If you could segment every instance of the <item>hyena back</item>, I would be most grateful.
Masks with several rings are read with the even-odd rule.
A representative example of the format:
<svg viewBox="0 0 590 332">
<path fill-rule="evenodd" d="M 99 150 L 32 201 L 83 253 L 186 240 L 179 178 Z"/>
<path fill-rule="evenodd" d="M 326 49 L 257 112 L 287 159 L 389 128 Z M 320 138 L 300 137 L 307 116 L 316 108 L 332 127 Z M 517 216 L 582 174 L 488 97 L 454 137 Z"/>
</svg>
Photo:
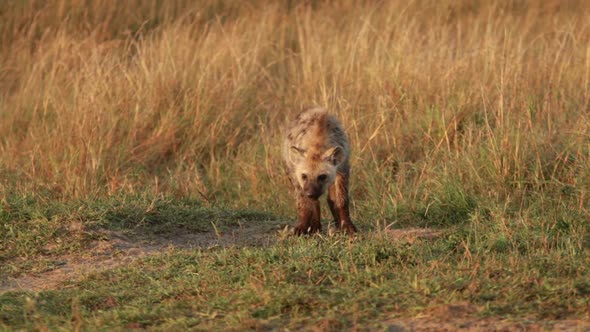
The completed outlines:
<svg viewBox="0 0 590 332">
<path fill-rule="evenodd" d="M 321 230 L 319 197 L 327 190 L 328 194 L 327 201 L 337 228 L 351 234 L 357 231 L 350 219 L 348 186 L 350 169 L 349 162 L 350 147 L 347 137 L 342 127 L 336 118 L 321 108 L 315 108 L 300 113 L 293 121 L 287 131 L 283 146 L 283 155 L 286 165 L 288 175 L 296 191 L 298 218 L 298 225 L 294 228 L 297 235 L 317 232 Z"/>
</svg>

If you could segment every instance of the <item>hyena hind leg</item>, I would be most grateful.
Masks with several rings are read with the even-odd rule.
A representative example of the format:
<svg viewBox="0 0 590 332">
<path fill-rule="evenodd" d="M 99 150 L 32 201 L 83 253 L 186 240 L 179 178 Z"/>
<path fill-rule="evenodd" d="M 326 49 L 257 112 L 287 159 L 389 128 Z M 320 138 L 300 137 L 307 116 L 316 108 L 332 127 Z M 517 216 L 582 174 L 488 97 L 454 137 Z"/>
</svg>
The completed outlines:
<svg viewBox="0 0 590 332">
<path fill-rule="evenodd" d="M 327 201 L 334 218 L 337 229 L 344 231 L 349 234 L 357 233 L 357 230 L 351 221 L 350 217 L 349 208 L 348 183 L 348 178 L 347 174 L 337 173 L 335 183 L 330 187 Z"/>
<path fill-rule="evenodd" d="M 298 194 L 297 199 L 298 220 L 299 222 L 295 229 L 295 235 L 311 234 L 321 231 L 321 223 L 320 204 L 319 200 L 310 199 L 301 194 Z"/>
</svg>

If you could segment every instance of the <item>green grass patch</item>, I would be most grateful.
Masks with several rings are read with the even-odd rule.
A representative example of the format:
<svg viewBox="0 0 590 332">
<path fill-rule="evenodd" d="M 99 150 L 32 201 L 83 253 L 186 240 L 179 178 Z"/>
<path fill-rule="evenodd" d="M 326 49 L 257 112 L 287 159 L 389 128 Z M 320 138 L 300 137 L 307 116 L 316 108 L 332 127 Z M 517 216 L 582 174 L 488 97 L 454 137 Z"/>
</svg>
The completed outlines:
<svg viewBox="0 0 590 332">
<path fill-rule="evenodd" d="M 79 282 L 68 284 L 61 290 L 27 293 L 12 292 L 0 295 L 0 322 L 7 328 L 71 328 L 77 324 L 85 328 L 108 329 L 149 328 L 159 330 L 194 328 L 198 329 L 239 330 L 282 327 L 295 329 L 313 325 L 323 326 L 329 330 L 354 327 L 378 328 L 388 319 L 416 314 L 440 305 L 465 301 L 475 304 L 479 309 L 478 316 L 491 316 L 540 319 L 587 318 L 586 308 L 590 305 L 588 269 L 590 257 L 586 251 L 573 256 L 564 250 L 523 255 L 511 250 L 503 252 L 478 252 L 469 246 L 470 231 L 461 235 L 451 232 L 433 241 L 420 240 L 412 244 L 394 240 L 384 234 L 367 234 L 353 240 L 341 237 L 286 238 L 266 248 L 222 248 L 184 252 L 171 252 L 147 258 L 125 267 L 92 275 Z"/>
</svg>

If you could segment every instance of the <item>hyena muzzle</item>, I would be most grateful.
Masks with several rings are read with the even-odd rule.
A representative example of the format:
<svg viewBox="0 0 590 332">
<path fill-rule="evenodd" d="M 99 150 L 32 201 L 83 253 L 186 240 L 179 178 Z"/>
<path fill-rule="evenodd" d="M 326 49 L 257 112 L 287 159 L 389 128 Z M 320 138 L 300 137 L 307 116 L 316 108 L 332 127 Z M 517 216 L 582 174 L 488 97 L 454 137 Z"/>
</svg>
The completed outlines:
<svg viewBox="0 0 590 332">
<path fill-rule="evenodd" d="M 336 118 L 321 108 L 313 108 L 299 114 L 293 121 L 287 131 L 283 146 L 283 156 L 286 164 L 288 176 L 296 190 L 296 195 L 298 215 L 298 224 L 295 228 L 295 235 L 316 233 L 321 230 L 321 222 L 319 197 L 327 190 L 328 194 L 327 201 L 337 228 L 350 234 L 354 234 L 357 230 L 350 220 L 348 187 L 350 170 L 349 159 L 350 149 L 347 137 L 342 127 Z"/>
</svg>

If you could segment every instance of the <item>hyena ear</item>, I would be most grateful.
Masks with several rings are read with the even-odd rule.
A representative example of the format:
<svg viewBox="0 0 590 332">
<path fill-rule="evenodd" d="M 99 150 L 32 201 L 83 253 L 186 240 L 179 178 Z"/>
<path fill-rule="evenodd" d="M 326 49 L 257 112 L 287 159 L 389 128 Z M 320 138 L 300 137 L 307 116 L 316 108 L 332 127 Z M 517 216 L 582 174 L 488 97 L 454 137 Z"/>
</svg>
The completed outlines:
<svg viewBox="0 0 590 332">
<path fill-rule="evenodd" d="M 291 150 L 299 157 L 305 157 L 305 150 L 295 146 L 291 146 Z"/>
<path fill-rule="evenodd" d="M 340 147 L 335 147 L 328 150 L 324 153 L 324 160 L 331 162 L 335 167 L 344 161 L 344 152 L 342 148 Z"/>
</svg>

